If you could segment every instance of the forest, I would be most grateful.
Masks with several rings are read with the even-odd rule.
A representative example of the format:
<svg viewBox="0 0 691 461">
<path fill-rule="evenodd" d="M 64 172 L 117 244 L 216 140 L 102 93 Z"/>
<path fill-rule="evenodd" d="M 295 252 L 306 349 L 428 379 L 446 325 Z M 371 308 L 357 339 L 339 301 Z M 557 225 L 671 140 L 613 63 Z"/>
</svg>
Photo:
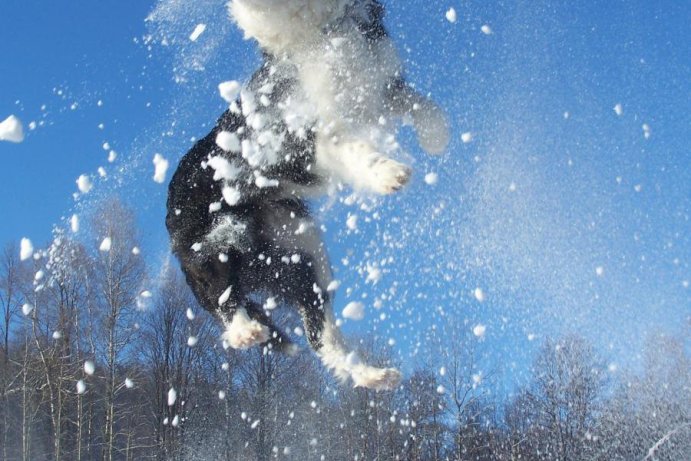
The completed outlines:
<svg viewBox="0 0 691 461">
<path fill-rule="evenodd" d="M 397 391 L 378 393 L 337 383 L 307 348 L 297 326 L 291 335 L 303 347 L 292 357 L 263 348 L 239 351 L 223 347 L 216 322 L 197 305 L 173 258 L 155 274 L 148 268 L 137 237 L 140 232 L 132 211 L 115 198 L 96 210 L 78 239 L 70 231 L 57 229 L 46 250 L 36 251 L 33 257 L 21 262 L 19 243 L 9 245 L 0 252 L 0 459 L 5 460 L 291 460 L 570 460 L 679 460 L 691 458 L 691 360 L 687 338 L 652 334 L 638 370 L 613 369 L 605 355 L 577 333 L 557 338 L 544 338 L 524 384 L 506 395 L 494 385 L 510 367 L 477 375 L 479 356 L 466 326 L 448 322 L 427 351 L 439 357 L 402 364 L 388 355 L 375 336 L 349 337 L 361 354 L 374 364 L 401 366 L 407 375 Z M 278 309 L 281 323 L 297 325 L 298 316 Z M 108 246 L 97 236 L 108 236 Z"/>
</svg>

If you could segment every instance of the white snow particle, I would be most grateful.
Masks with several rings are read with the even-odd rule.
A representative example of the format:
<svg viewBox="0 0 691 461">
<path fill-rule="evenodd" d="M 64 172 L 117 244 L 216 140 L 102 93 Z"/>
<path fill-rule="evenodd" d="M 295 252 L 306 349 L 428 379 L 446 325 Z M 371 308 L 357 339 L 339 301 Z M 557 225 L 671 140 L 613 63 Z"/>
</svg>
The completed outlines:
<svg viewBox="0 0 691 461">
<path fill-rule="evenodd" d="M 95 366 L 93 362 L 89 360 L 88 360 L 84 362 L 84 367 L 83 365 L 84 371 L 85 373 L 90 376 L 94 374 L 95 370 Z"/>
<path fill-rule="evenodd" d="M 83 380 L 79 380 L 76 384 L 76 389 L 78 394 L 84 394 L 86 390 L 86 385 L 84 381 Z"/>
<path fill-rule="evenodd" d="M 353 215 L 348 216 L 346 223 L 347 228 L 350 230 L 356 230 L 357 226 L 358 216 L 353 214 Z"/>
<path fill-rule="evenodd" d="M 485 35 L 489 35 L 492 34 L 492 30 L 489 25 L 486 24 L 481 27 L 482 34 L 483 32 Z"/>
<path fill-rule="evenodd" d="M 236 188 L 231 186 L 227 186 L 222 189 L 222 193 L 224 201 L 230 206 L 235 206 L 241 200 L 241 195 L 240 191 Z"/>
<path fill-rule="evenodd" d="M 88 176 L 83 174 L 84 175 L 80 175 L 76 181 L 79 191 L 84 194 L 88 193 L 93 187 L 91 180 Z"/>
<path fill-rule="evenodd" d="M 239 153 L 241 150 L 241 144 L 239 138 L 237 134 L 226 131 L 220 131 L 216 137 L 215 141 L 216 145 L 222 149 L 227 152 Z"/>
<path fill-rule="evenodd" d="M 464 132 L 463 134 L 462 132 L 461 138 L 462 142 L 467 144 L 471 142 L 473 138 L 473 133 L 471 132 Z"/>
<path fill-rule="evenodd" d="M 171 423 L 171 424 L 173 427 L 177 427 L 179 424 L 179 415 L 175 415 Z"/>
<path fill-rule="evenodd" d="M 348 319 L 355 320 L 362 320 L 364 317 L 364 305 L 359 302 L 350 302 L 345 307 L 342 312 L 343 317 Z"/>
<path fill-rule="evenodd" d="M 226 395 L 225 391 L 222 390 L 218 392 L 218 397 L 220 400 L 224 400 L 226 396 Z"/>
<path fill-rule="evenodd" d="M 424 179 L 425 183 L 429 185 L 433 185 L 437 184 L 438 180 L 438 176 L 437 173 L 431 172 L 425 175 Z"/>
<path fill-rule="evenodd" d="M 330 282 L 327 287 L 327 291 L 330 292 L 336 291 L 340 285 L 340 281 L 336 280 L 334 280 Z"/>
<path fill-rule="evenodd" d="M 454 8 L 450 7 L 447 11 L 445 15 L 446 19 L 451 23 L 455 23 L 457 20 L 457 14 Z"/>
<path fill-rule="evenodd" d="M 59 331 L 55 331 L 52 333 L 52 337 L 54 340 L 58 340 L 62 338 L 62 333 Z"/>
<path fill-rule="evenodd" d="M 619 103 L 617 103 L 613 108 L 614 111 L 617 116 L 621 116 L 623 113 L 623 108 L 621 104 Z"/>
<path fill-rule="evenodd" d="M 155 169 L 153 180 L 158 183 L 164 183 L 166 174 L 169 166 L 169 162 L 162 155 L 158 153 L 154 155 L 153 162 Z"/>
<path fill-rule="evenodd" d="M 480 338 L 483 337 L 486 331 L 486 326 L 481 324 L 478 324 L 473 327 L 473 333 L 475 336 Z"/>
<path fill-rule="evenodd" d="M 195 315 L 192 309 L 191 308 L 187 308 L 186 312 L 186 316 L 189 321 L 191 321 L 195 319 Z"/>
<path fill-rule="evenodd" d="M 172 406 L 174 405 L 177 398 L 177 393 L 175 389 L 171 387 L 168 392 L 167 397 L 167 404 L 168 406 Z"/>
<path fill-rule="evenodd" d="M 113 150 L 112 149 L 109 153 L 108 158 L 109 159 L 107 159 L 109 163 L 113 163 L 116 160 L 117 156 L 117 152 Z"/>
<path fill-rule="evenodd" d="M 601 266 L 597 266 L 595 270 L 597 276 L 603 276 L 604 272 L 604 268 Z"/>
<path fill-rule="evenodd" d="M 445 392 L 445 387 L 443 385 L 439 385 L 436 390 L 437 393 L 440 394 L 444 394 Z"/>
<path fill-rule="evenodd" d="M 276 187 L 279 185 L 279 181 L 275 179 L 269 179 L 265 177 L 262 175 L 258 175 L 255 180 L 255 185 L 260 188 Z"/>
<path fill-rule="evenodd" d="M 0 123 L 0 141 L 7 141 L 16 143 L 20 143 L 24 140 L 24 136 L 23 129 L 21 122 L 16 116 L 11 115 Z"/>
<path fill-rule="evenodd" d="M 218 300 L 219 306 L 221 306 L 227 302 L 230 297 L 232 287 L 228 287 L 221 295 Z"/>
<path fill-rule="evenodd" d="M 131 251 L 134 256 L 135 254 L 135 256 L 140 254 L 140 250 L 139 248 L 135 246 Z"/>
<path fill-rule="evenodd" d="M 29 259 L 33 255 L 34 249 L 33 245 L 30 239 L 26 238 L 22 238 L 20 244 L 20 260 L 23 261 Z"/>
<path fill-rule="evenodd" d="M 651 130 L 650 126 L 646 123 L 645 122 L 642 126 L 643 134 L 644 132 L 644 137 L 645 139 L 649 139 L 651 135 Z"/>
<path fill-rule="evenodd" d="M 231 103 L 235 101 L 240 91 L 241 87 L 238 81 L 229 81 L 223 82 L 218 85 L 219 93 L 220 95 L 226 102 Z"/>
<path fill-rule="evenodd" d="M 196 252 L 199 252 L 202 248 L 202 244 L 198 242 L 195 242 L 191 247 L 192 250 Z"/>
<path fill-rule="evenodd" d="M 475 295 L 474 296 L 478 302 L 484 302 L 485 298 L 485 295 L 483 290 L 479 287 L 476 287 L 473 293 Z"/>
<path fill-rule="evenodd" d="M 193 336 L 189 336 L 191 337 L 188 337 L 187 344 L 190 347 L 195 347 L 198 342 L 198 341 L 197 337 Z"/>
<path fill-rule="evenodd" d="M 22 307 L 22 311 L 23 315 L 28 316 L 30 315 L 34 308 L 33 305 L 29 304 L 30 303 L 25 303 Z"/>
<path fill-rule="evenodd" d="M 194 42 L 203 34 L 206 29 L 206 24 L 200 23 L 201 24 L 197 24 L 195 28 L 189 37 L 190 41 Z"/>
<path fill-rule="evenodd" d="M 109 237 L 105 237 L 102 241 L 98 249 L 102 252 L 108 252 L 111 250 L 112 242 L 111 238 Z"/>
<path fill-rule="evenodd" d="M 77 214 L 73 214 L 71 218 L 70 219 L 70 223 L 71 231 L 76 234 L 79 230 L 80 226 L 79 216 Z"/>
<path fill-rule="evenodd" d="M 126 388 L 130 389 L 134 387 L 134 383 L 130 378 L 126 378 L 124 383 Z"/>
<path fill-rule="evenodd" d="M 275 298 L 273 297 L 268 297 L 263 307 L 264 309 L 271 310 L 275 309 L 277 307 L 277 303 Z"/>
<path fill-rule="evenodd" d="M 446 368 L 442 366 L 439 371 L 439 373 L 441 376 L 445 376 L 446 374 Z"/>
</svg>

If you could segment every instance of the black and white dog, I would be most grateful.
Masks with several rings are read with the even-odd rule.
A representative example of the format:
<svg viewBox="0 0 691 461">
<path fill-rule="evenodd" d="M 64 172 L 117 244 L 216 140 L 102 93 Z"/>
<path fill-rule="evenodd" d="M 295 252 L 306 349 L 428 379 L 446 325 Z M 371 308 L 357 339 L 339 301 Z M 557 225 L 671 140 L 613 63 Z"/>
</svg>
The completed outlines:
<svg viewBox="0 0 691 461">
<path fill-rule="evenodd" d="M 294 305 L 302 314 L 308 341 L 324 363 L 343 381 L 350 377 L 356 386 L 390 390 L 401 380 L 398 370 L 376 368 L 363 363 L 348 349 L 335 322 L 331 302 L 332 280 L 330 266 L 319 230 L 304 200 L 344 183 L 360 191 L 381 194 L 393 193 L 407 183 L 411 168 L 393 159 L 399 148 L 391 119 L 410 118 L 423 148 L 433 154 L 444 150 L 449 137 L 444 115 L 430 100 L 414 91 L 402 78 L 402 67 L 382 22 L 383 6 L 376 0 L 231 0 L 229 12 L 248 38 L 257 40 L 266 60 L 212 130 L 183 157 L 169 187 L 167 227 L 187 280 L 201 305 L 216 315 L 225 326 L 224 340 L 235 349 L 265 343 L 284 351 L 293 347 L 287 337 L 274 325 L 268 312 L 278 305 Z"/>
</svg>

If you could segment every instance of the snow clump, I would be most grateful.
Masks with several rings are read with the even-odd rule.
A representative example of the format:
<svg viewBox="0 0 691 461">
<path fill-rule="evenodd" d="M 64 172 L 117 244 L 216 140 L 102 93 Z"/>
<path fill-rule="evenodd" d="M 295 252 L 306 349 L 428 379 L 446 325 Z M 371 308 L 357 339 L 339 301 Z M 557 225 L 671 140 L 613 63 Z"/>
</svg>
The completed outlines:
<svg viewBox="0 0 691 461">
<path fill-rule="evenodd" d="M 90 192 L 93 187 L 93 184 L 90 179 L 87 175 L 81 174 L 76 181 L 79 191 L 84 194 Z"/>
<path fill-rule="evenodd" d="M 220 83 L 218 86 L 220 96 L 228 103 L 233 103 L 236 99 L 240 91 L 241 87 L 238 81 L 233 80 Z"/>
<path fill-rule="evenodd" d="M 190 41 L 194 42 L 203 34 L 206 29 L 206 24 L 200 23 L 201 24 L 197 24 L 195 28 L 189 37 Z"/>
<path fill-rule="evenodd" d="M 447 11 L 445 15 L 446 19 L 451 23 L 455 23 L 457 20 L 457 14 L 454 8 L 450 7 Z"/>
<path fill-rule="evenodd" d="M 163 183 L 165 180 L 167 169 L 168 171 L 169 164 L 168 160 L 163 157 L 162 155 L 157 153 L 153 159 L 153 163 L 155 167 L 155 172 L 153 178 L 154 181 L 158 183 Z"/>
<path fill-rule="evenodd" d="M 102 241 L 98 249 L 102 252 L 109 252 L 111 248 L 112 244 L 112 241 L 110 237 L 105 237 Z"/>
<path fill-rule="evenodd" d="M 10 116 L 0 123 L 0 141 L 7 141 L 17 143 L 21 143 L 24 139 L 24 134 L 22 124 L 20 120 L 14 115 L 10 115 Z"/>
<path fill-rule="evenodd" d="M 364 317 L 364 305 L 359 302 L 350 302 L 345 307 L 342 312 L 343 317 L 348 319 L 355 320 L 362 320 Z"/>
<path fill-rule="evenodd" d="M 33 255 L 34 249 L 33 245 L 30 239 L 26 238 L 22 238 L 20 244 L 20 260 L 23 261 L 29 259 Z"/>
<path fill-rule="evenodd" d="M 476 337 L 481 338 L 485 335 L 486 330 L 486 326 L 481 324 L 478 324 L 473 327 L 473 333 Z"/>
<path fill-rule="evenodd" d="M 90 376 L 94 374 L 95 370 L 95 366 L 93 362 L 89 360 L 88 360 L 84 362 L 84 372 L 88 375 Z"/>
</svg>

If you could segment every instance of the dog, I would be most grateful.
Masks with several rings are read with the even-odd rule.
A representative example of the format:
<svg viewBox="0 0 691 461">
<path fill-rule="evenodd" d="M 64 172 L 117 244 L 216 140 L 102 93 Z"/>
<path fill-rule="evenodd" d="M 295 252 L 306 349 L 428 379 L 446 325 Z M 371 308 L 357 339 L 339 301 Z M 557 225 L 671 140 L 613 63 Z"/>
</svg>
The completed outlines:
<svg viewBox="0 0 691 461">
<path fill-rule="evenodd" d="M 197 142 L 181 160 L 169 186 L 166 221 L 173 251 L 198 302 L 224 324 L 223 340 L 231 347 L 242 350 L 258 344 L 289 353 L 296 347 L 273 322 L 269 312 L 278 305 L 296 306 L 303 319 L 307 342 L 339 380 L 352 379 L 355 386 L 381 390 L 396 388 L 402 375 L 395 368 L 377 368 L 362 362 L 347 346 L 337 326 L 331 302 L 334 286 L 330 266 L 319 228 L 308 210 L 307 199 L 330 192 L 342 183 L 364 193 L 390 194 L 406 185 L 412 169 L 393 158 L 399 151 L 391 119 L 411 119 L 422 147 L 429 153 L 442 153 L 449 139 L 445 115 L 432 101 L 416 92 L 404 79 L 401 63 L 383 24 L 383 7 L 377 0 L 231 0 L 229 14 L 249 39 L 257 40 L 265 60 L 207 136 Z"/>
</svg>

